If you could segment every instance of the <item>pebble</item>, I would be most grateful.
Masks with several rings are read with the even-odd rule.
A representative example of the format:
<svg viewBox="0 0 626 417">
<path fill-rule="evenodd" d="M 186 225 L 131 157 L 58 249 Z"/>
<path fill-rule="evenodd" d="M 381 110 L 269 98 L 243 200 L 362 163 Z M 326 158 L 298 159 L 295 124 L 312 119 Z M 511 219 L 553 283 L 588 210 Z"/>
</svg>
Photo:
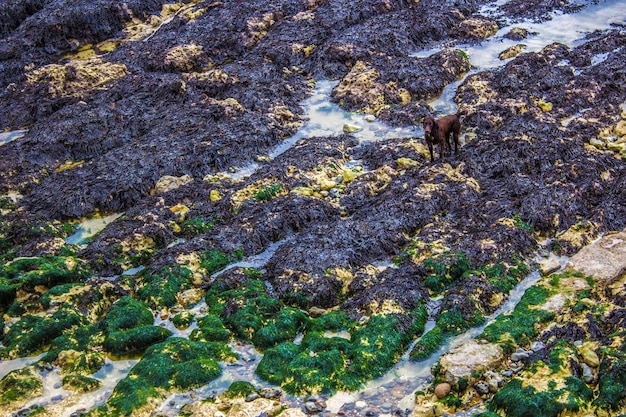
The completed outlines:
<svg viewBox="0 0 626 417">
<path fill-rule="evenodd" d="M 544 343 L 540 341 L 536 341 L 531 345 L 531 349 L 533 352 L 537 352 L 542 350 L 545 348 L 545 344 Z"/>
<path fill-rule="evenodd" d="M 367 408 L 367 403 L 363 401 L 357 401 L 355 404 L 355 408 L 360 410 L 365 408 L 366 406 Z"/>
<path fill-rule="evenodd" d="M 247 402 L 251 402 L 261 397 L 260 396 L 260 395 L 256 393 L 252 393 L 248 395 L 245 400 Z"/>
<path fill-rule="evenodd" d="M 590 366 L 585 363 L 581 363 L 582 373 L 582 377 L 583 381 L 587 383 L 587 384 L 592 383 L 595 377 L 594 373 Z"/>
<path fill-rule="evenodd" d="M 434 392 L 438 399 L 442 399 L 443 398 L 449 394 L 451 390 L 451 388 L 450 384 L 446 383 L 439 383 L 435 388 Z"/>
<path fill-rule="evenodd" d="M 474 385 L 474 387 L 478 392 L 479 393 L 483 395 L 489 394 L 490 392 L 489 386 L 486 383 L 482 382 Z"/>
<path fill-rule="evenodd" d="M 523 349 L 519 349 L 512 354 L 511 357 L 511 361 L 516 362 L 518 362 L 529 358 L 532 353 L 531 351 L 528 351 L 522 348 Z"/>
</svg>

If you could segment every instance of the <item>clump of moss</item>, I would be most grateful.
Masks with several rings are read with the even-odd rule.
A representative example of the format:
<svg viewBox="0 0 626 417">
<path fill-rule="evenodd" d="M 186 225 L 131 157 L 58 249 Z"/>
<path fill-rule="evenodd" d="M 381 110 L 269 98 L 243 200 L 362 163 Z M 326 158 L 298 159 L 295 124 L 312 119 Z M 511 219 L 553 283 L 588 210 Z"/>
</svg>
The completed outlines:
<svg viewBox="0 0 626 417">
<path fill-rule="evenodd" d="M 230 263 L 242 259 L 244 255 L 243 250 L 239 249 L 229 254 L 224 253 L 218 250 L 212 250 L 214 249 L 203 252 L 200 256 L 201 260 L 201 265 L 206 271 L 210 275 L 222 269 Z"/>
<path fill-rule="evenodd" d="M 177 329 L 185 329 L 189 327 L 193 321 L 195 315 L 189 312 L 182 312 L 173 317 L 172 322 Z"/>
<path fill-rule="evenodd" d="M 253 196 L 254 200 L 262 202 L 264 201 L 268 201 L 275 197 L 282 192 L 282 185 L 277 183 L 270 185 L 266 185 Z"/>
<path fill-rule="evenodd" d="M 539 415 L 549 417 L 557 417 L 564 411 L 575 412 L 579 411 L 580 407 L 591 400 L 593 396 L 592 390 L 576 377 L 567 377 L 565 381 L 565 387 L 558 389 L 550 389 L 546 391 L 538 391 L 532 386 L 523 387 L 522 379 L 514 378 L 496 393 L 487 407 L 492 411 L 503 410 L 508 417 L 522 417 L 534 415 Z"/>
<path fill-rule="evenodd" d="M 117 331 L 109 333 L 104 341 L 103 346 L 106 351 L 116 355 L 122 355 L 142 351 L 153 344 L 161 342 L 168 338 L 173 333 L 169 330 L 159 326 L 149 325 L 145 325 L 122 331 Z"/>
<path fill-rule="evenodd" d="M 103 330 L 105 337 L 103 344 L 105 350 L 114 354 L 119 355 L 142 350 L 153 344 L 160 342 L 164 340 L 171 335 L 171 331 L 161 327 L 152 325 L 154 320 L 152 313 L 145 304 L 130 297 L 125 296 L 119 299 L 111 308 L 103 320 L 99 323 L 99 327 Z"/>
<path fill-rule="evenodd" d="M 605 348 L 605 354 L 606 358 L 601 362 L 599 373 L 598 386 L 598 395 L 592 404 L 596 407 L 611 412 L 615 412 L 626 405 L 626 393 L 624 389 L 626 385 L 626 356 L 622 352 L 608 351 Z"/>
<path fill-rule="evenodd" d="M 253 339 L 253 343 L 259 348 L 263 350 L 277 345 L 282 342 L 293 340 L 302 326 L 306 323 L 307 319 L 306 315 L 299 310 L 291 307 L 287 307 L 282 310 L 262 328 L 255 332 Z"/>
<path fill-rule="evenodd" d="M 50 305 L 53 298 L 60 296 L 67 293 L 74 287 L 80 286 L 84 286 L 84 283 L 66 283 L 68 284 L 63 284 L 55 286 L 51 288 L 40 297 L 40 302 L 43 308 L 46 309 L 50 308 Z"/>
<path fill-rule="evenodd" d="M 33 367 L 29 366 L 9 373 L 0 381 L 0 405 L 4 405 L 10 403 L 20 400 L 26 400 L 37 396 L 43 394 L 43 385 L 41 379 L 36 373 Z"/>
<path fill-rule="evenodd" d="M 333 393 L 339 390 L 356 390 L 365 382 L 381 375 L 394 364 L 408 342 L 414 335 L 411 330 L 407 331 L 401 328 L 397 318 L 391 315 L 372 316 L 365 323 L 347 322 L 344 314 L 335 312 L 310 321 L 301 344 L 297 345 L 292 342 L 284 342 L 267 350 L 256 371 L 261 378 L 271 383 L 279 385 L 288 392 L 293 394 L 316 393 Z M 351 339 L 329 335 L 325 331 L 348 330 Z M 409 329 L 417 329 L 423 326 L 423 321 L 420 326 L 415 324 Z"/>
<path fill-rule="evenodd" d="M 4 311 L 13 303 L 18 289 L 32 290 L 37 286 L 42 286 L 49 288 L 61 284 L 79 282 L 87 278 L 90 273 L 86 262 L 73 256 L 44 256 L 46 257 L 18 258 L 4 264 L 0 269 L 0 310 Z"/>
<path fill-rule="evenodd" d="M 221 318 L 226 326 L 233 331 L 236 336 L 246 340 L 252 340 L 255 333 L 263 327 L 283 308 L 283 304 L 279 300 L 268 295 L 265 283 L 259 280 L 251 280 L 244 283 L 237 288 L 225 290 L 219 281 L 209 289 L 205 297 L 210 313 Z"/>
<path fill-rule="evenodd" d="M 60 352 L 69 350 L 82 351 L 86 351 L 101 345 L 104 338 L 99 328 L 93 324 L 87 324 L 63 332 L 61 335 L 53 339 L 46 354 L 42 359 L 43 362 L 50 363 L 56 360 Z"/>
<path fill-rule="evenodd" d="M 209 220 L 209 221 L 201 217 L 194 217 L 187 219 L 183 220 L 180 224 L 180 234 L 186 236 L 195 236 L 201 234 L 208 233 L 213 227 L 213 222 Z"/>
<path fill-rule="evenodd" d="M 136 293 L 138 299 L 145 302 L 153 308 L 157 309 L 167 307 L 172 307 L 178 302 L 176 296 L 181 292 L 190 288 L 193 280 L 193 274 L 190 269 L 176 265 L 172 267 L 165 267 L 157 272 L 144 270 L 140 274 L 140 282 Z"/>
<path fill-rule="evenodd" d="M 256 393 L 257 391 L 254 386 L 250 383 L 246 381 L 234 381 L 224 393 L 224 396 L 231 399 L 236 398 L 244 398 L 251 394 Z"/>
<path fill-rule="evenodd" d="M 73 391 L 81 393 L 86 393 L 91 392 L 97 390 L 101 386 L 101 382 L 99 380 L 86 376 L 73 374 L 64 376 L 62 380 L 62 385 L 64 389 Z"/>
<path fill-rule="evenodd" d="M 432 258 L 424 259 L 423 266 L 430 275 L 425 279 L 424 284 L 431 291 L 436 294 L 440 293 L 465 274 L 472 269 L 468 260 L 462 252 L 458 252 L 454 255 L 446 254 L 443 259 L 439 260 Z"/>
<path fill-rule="evenodd" d="M 164 399 L 164 391 L 186 391 L 206 384 L 220 375 L 221 371 L 217 362 L 231 358 L 235 355 L 223 344 L 195 342 L 180 338 L 174 337 L 168 339 L 164 342 L 154 345 L 147 349 L 141 360 L 133 367 L 128 376 L 119 382 L 106 404 L 93 411 L 92 415 L 131 415 L 133 411 L 147 404 L 150 399 Z"/>
<path fill-rule="evenodd" d="M 229 342 L 232 338 L 232 334 L 224 325 L 221 319 L 215 315 L 209 314 L 198 320 L 198 328 L 193 330 L 190 336 L 190 339 L 195 341 L 212 342 Z"/>
<path fill-rule="evenodd" d="M 418 340 L 410 355 L 410 359 L 413 361 L 420 361 L 429 358 L 443 343 L 445 339 L 441 327 L 435 326 Z"/>
<path fill-rule="evenodd" d="M 6 347 L 0 349 L 0 357 L 7 358 L 14 358 L 24 356 L 35 353 L 68 330 L 86 324 L 86 319 L 73 308 L 66 305 L 50 316 L 44 317 L 33 315 L 27 315 L 11 326 L 4 336 L 2 342 Z"/>
</svg>

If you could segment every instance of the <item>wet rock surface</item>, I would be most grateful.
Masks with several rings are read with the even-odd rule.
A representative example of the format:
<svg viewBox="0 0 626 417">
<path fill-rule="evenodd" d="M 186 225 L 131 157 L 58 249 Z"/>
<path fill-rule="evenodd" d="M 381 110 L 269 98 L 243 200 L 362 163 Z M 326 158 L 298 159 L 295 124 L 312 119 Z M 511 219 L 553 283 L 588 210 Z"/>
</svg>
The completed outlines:
<svg viewBox="0 0 626 417">
<path fill-rule="evenodd" d="M 626 228 L 624 125 L 626 118 L 626 31 L 619 25 L 589 34 L 573 47 L 555 42 L 536 52 L 506 54 L 500 67 L 476 70 L 462 48 L 492 37 L 509 21 L 549 19 L 554 12 L 572 13 L 594 2 L 505 2 L 486 17 L 479 13 L 484 1 L 277 1 L 228 2 L 192 1 L 166 5 L 160 1 L 103 2 L 11 1 L 0 6 L 0 130 L 25 130 L 24 136 L 0 145 L 0 260 L 0 310 L 5 316 L 0 356 L 6 360 L 46 351 L 45 362 L 77 373 L 102 351 L 143 356 L 140 367 L 92 415 L 133 412 L 134 405 L 149 416 L 165 398 L 164 392 L 183 392 L 203 386 L 219 374 L 218 361 L 235 360 L 228 344 L 234 340 L 250 341 L 266 352 L 264 379 L 292 393 L 319 394 L 354 388 L 389 369 L 412 339 L 421 336 L 433 297 L 441 301 L 430 317 L 445 338 L 481 323 L 501 305 L 520 278 L 515 270 L 547 241 L 555 255 L 572 255 L 605 233 Z M 584 249 L 572 261 L 575 270 L 602 280 L 602 289 L 575 275 L 560 278 L 561 285 L 546 283 L 558 266 L 548 268 L 537 299 L 529 300 L 542 314 L 520 307 L 520 315 L 533 317 L 537 330 L 512 341 L 489 327 L 479 346 L 494 346 L 498 359 L 444 379 L 452 389 L 438 399 L 424 393 L 423 413 L 441 413 L 493 398 L 489 409 L 507 412 L 507 394 L 522 391 L 515 381 L 544 375 L 539 360 L 553 372 L 557 391 L 582 381 L 600 393 L 590 395 L 581 385 L 572 401 L 609 413 L 624 409 L 624 399 L 610 388 L 623 382 L 619 332 L 624 322 L 623 264 L 605 278 L 584 255 L 594 247 Z M 455 102 L 464 115 L 465 143 L 459 154 L 431 164 L 417 126 L 415 136 L 362 141 L 358 132 L 302 138 L 279 155 L 271 153 L 308 121 L 301 104 L 324 77 L 336 81 L 328 100 L 348 111 L 367 113 L 393 126 L 408 127 L 433 110 L 427 103 L 458 80 Z M 64 242 L 81 219 L 110 213 L 124 213 L 94 237 L 77 245 Z M 195 312 L 186 338 L 153 324 L 149 314 L 164 320 L 192 307 L 206 294 L 206 306 Z M 235 415 L 249 405 L 190 402 L 191 415 Z M 0 406 L 17 413 L 44 377 L 31 372 L 18 401 L 2 396 Z M 623 258 L 623 231 L 602 237 L 606 259 Z M 130 299 L 139 303 L 130 315 L 143 318 L 108 326 L 120 302 Z M 258 398 L 246 413 L 279 414 L 280 404 L 276 398 Z M 326 413 L 324 399 L 312 397 L 288 415 Z M 406 409 L 387 402 L 368 406 L 366 413 L 406 413 Z M 522 42 L 534 33 L 519 28 L 503 36 Z M 344 415 L 360 415 L 359 401 L 341 410 Z M 321 379 L 304 371 L 329 363 Z M 81 352 L 75 369 L 65 362 L 69 352 Z M 187 352 L 187 358 L 166 359 L 173 348 Z M 148 386 L 154 367 L 164 369 L 154 386 Z M 125 391 L 142 398 L 136 405 L 122 397 Z M 350 338 L 319 335 L 346 331 Z M 244 260 L 243 266 L 222 271 L 227 265 Z M 383 344 L 367 352 L 365 342 Z M 292 376 L 290 366 L 303 372 Z"/>
</svg>

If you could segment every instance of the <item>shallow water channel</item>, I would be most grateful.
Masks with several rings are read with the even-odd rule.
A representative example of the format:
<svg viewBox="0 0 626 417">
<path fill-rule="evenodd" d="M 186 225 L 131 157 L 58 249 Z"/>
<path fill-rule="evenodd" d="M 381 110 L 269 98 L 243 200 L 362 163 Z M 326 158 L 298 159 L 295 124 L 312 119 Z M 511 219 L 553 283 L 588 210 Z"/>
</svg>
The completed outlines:
<svg viewBox="0 0 626 417">
<path fill-rule="evenodd" d="M 551 20 L 539 23 L 528 21 L 509 22 L 494 36 L 477 45 L 460 45 L 454 46 L 468 54 L 473 67 L 470 74 L 504 65 L 507 61 L 498 59 L 499 53 L 518 43 L 502 37 L 513 27 L 527 28 L 532 35 L 521 42 L 525 44 L 524 52 L 536 51 L 553 42 L 561 42 L 571 47 L 581 43 L 585 35 L 595 30 L 607 29 L 614 24 L 626 24 L 626 1 L 610 0 L 598 2 L 572 15 L 554 13 Z M 327 400 L 328 411 L 336 412 L 343 408 L 347 415 L 365 415 L 369 411 L 378 415 L 391 415 L 399 410 L 403 414 L 414 407 L 414 392 L 427 385 L 431 377 L 430 367 L 448 350 L 480 334 L 483 325 L 450 340 L 430 358 L 421 362 L 410 362 L 409 356 L 412 345 L 398 363 L 382 377 L 370 382 L 362 391 L 351 393 L 340 392 Z M 345 124 L 357 125 L 360 130 L 352 134 L 361 141 L 373 141 L 399 137 L 422 136 L 420 127 L 392 128 L 378 121 L 366 121 L 364 115 L 347 113 L 328 99 L 336 81 L 321 80 L 317 82 L 312 96 L 303 102 L 307 120 L 294 136 L 285 141 L 271 152 L 269 157 L 273 159 L 300 141 L 309 137 L 341 135 Z M 254 371 L 262 355 L 252 346 L 233 342 L 232 349 L 240 356 L 236 362 L 222 365 L 223 374 L 208 385 L 191 392 L 173 395 L 163 402 L 159 409 L 160 415 L 175 416 L 183 405 L 196 400 L 215 396 L 225 390 L 232 382 L 242 380 L 249 381 L 259 388 L 270 386 L 257 378 Z M 104 383 L 96 392 L 84 395 L 73 405 L 63 410 L 63 416 L 69 416 L 78 410 L 87 410 L 106 401 L 116 383 L 128 373 L 136 361 L 132 360 L 115 361 L 108 359 L 105 366 L 92 376 Z M 28 406 L 49 404 L 60 401 L 69 394 L 59 387 L 57 369 L 41 369 L 44 382 L 44 395 L 32 401 Z M 436 114 L 456 112 L 454 100 L 457 88 L 465 78 L 447 86 L 440 97 L 429 103 Z M 514 308 L 526 289 L 539 280 L 539 273 L 535 271 L 528 275 L 510 294 L 507 301 L 490 319 Z M 80 244 L 119 216 L 96 219 L 83 225 L 76 234 L 67 239 L 67 243 Z M 227 267 L 241 266 L 262 269 L 283 241 L 274 244 L 263 253 Z M 41 356 L 0 362 L 0 378 L 12 371 L 37 361 Z M 155 324 L 167 327 L 177 336 L 187 337 L 195 327 L 195 323 L 183 331 L 176 329 L 169 320 L 157 318 Z M 499 0 L 482 9 L 483 14 L 500 19 L 497 7 L 507 2 Z M 253 174 L 259 167 L 255 163 L 227 175 L 240 178 Z M 25 131 L 0 133 L 0 145 L 24 135 Z M 418 59 L 437 52 L 442 48 L 436 48 L 426 51 L 417 51 L 411 55 Z M 189 310 L 200 317 L 206 307 L 203 301 Z M 291 398 L 294 404 L 301 402 L 300 398 Z M 426 332 L 433 326 L 434 322 L 428 322 Z"/>
</svg>

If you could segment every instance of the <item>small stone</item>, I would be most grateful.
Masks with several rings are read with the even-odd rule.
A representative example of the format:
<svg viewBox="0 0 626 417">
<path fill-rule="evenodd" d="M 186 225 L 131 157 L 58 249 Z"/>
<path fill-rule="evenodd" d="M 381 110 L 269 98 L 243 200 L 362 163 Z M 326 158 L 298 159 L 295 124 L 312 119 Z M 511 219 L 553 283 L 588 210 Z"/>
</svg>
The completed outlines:
<svg viewBox="0 0 626 417">
<path fill-rule="evenodd" d="M 545 348 L 545 344 L 544 343 L 540 341 L 536 341 L 531 345 L 531 349 L 533 352 L 537 352 L 542 350 Z"/>
<path fill-rule="evenodd" d="M 218 411 L 214 413 L 214 417 L 226 417 L 226 416 L 222 411 Z"/>
<path fill-rule="evenodd" d="M 366 406 L 367 408 L 367 403 L 363 401 L 358 401 L 356 402 L 355 403 L 355 408 L 359 410 L 364 409 Z"/>
<path fill-rule="evenodd" d="M 591 138 L 589 144 L 599 149 L 606 149 L 606 143 L 602 140 L 595 138 Z"/>
<path fill-rule="evenodd" d="M 376 118 L 374 115 L 370 114 L 367 114 L 369 115 L 366 115 L 364 119 L 368 122 L 373 122 L 377 119 Z"/>
<path fill-rule="evenodd" d="M 509 378 L 512 377 L 513 373 L 514 372 L 510 370 L 506 370 L 502 372 L 502 376 L 507 377 L 505 378 Z"/>
<path fill-rule="evenodd" d="M 600 362 L 599 358 L 595 351 L 588 345 L 584 344 L 579 350 L 578 352 L 581 356 L 584 363 L 594 368 L 599 366 Z"/>
<path fill-rule="evenodd" d="M 581 363 L 582 373 L 582 377 L 584 382 L 588 384 L 592 383 L 595 377 L 594 373 L 591 367 L 585 363 Z"/>
<path fill-rule="evenodd" d="M 347 123 L 343 125 L 343 132 L 347 134 L 350 133 L 352 133 L 360 131 L 362 128 L 359 126 Z"/>
<path fill-rule="evenodd" d="M 252 393 L 248 395 L 247 396 L 245 399 L 246 402 L 251 402 L 261 397 L 260 396 L 258 393 Z"/>
<path fill-rule="evenodd" d="M 451 385 L 447 383 L 439 383 L 435 388 L 434 392 L 438 399 L 441 399 L 445 397 L 450 393 L 451 389 Z"/>
<path fill-rule="evenodd" d="M 404 157 L 396 159 L 396 162 L 401 169 L 408 169 L 413 168 L 418 166 L 419 164 L 418 162 L 409 158 L 405 158 Z"/>
<path fill-rule="evenodd" d="M 516 362 L 518 362 L 529 358 L 532 352 L 528 351 L 524 349 L 518 349 L 518 350 L 514 352 L 511 356 L 511 361 Z"/>
<path fill-rule="evenodd" d="M 506 49 L 499 54 L 499 58 L 500 60 L 504 60 L 515 57 L 516 56 L 520 54 L 525 46 L 526 45 L 520 44 L 509 47 L 509 48 Z"/>
<path fill-rule="evenodd" d="M 325 309 L 314 306 L 310 308 L 309 308 L 308 312 L 310 317 L 315 318 L 319 317 L 325 314 L 326 312 L 326 310 Z"/>
<path fill-rule="evenodd" d="M 209 198 L 211 202 L 215 202 L 221 200 L 222 197 L 219 191 L 214 189 L 210 191 Z"/>
<path fill-rule="evenodd" d="M 490 391 L 489 387 L 486 383 L 482 382 L 474 385 L 474 387 L 479 394 L 485 395 L 490 393 Z"/>
</svg>

